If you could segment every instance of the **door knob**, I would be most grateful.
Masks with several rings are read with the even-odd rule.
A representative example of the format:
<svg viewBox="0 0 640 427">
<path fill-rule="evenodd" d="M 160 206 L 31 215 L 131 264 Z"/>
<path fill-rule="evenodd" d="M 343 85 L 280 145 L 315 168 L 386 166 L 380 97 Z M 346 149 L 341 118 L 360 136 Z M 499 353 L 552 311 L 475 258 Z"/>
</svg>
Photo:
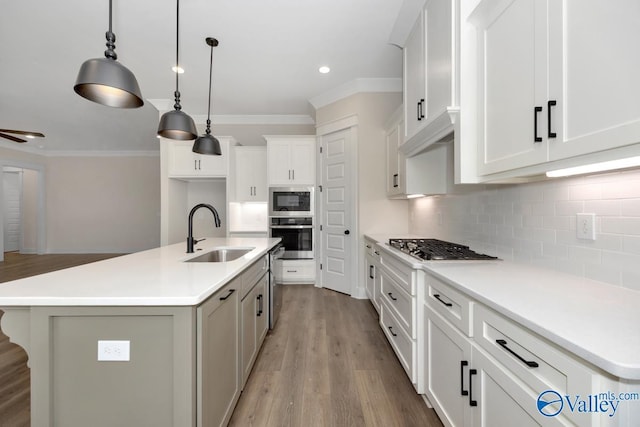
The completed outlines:
<svg viewBox="0 0 640 427">
<path fill-rule="evenodd" d="M 349 235 L 350 233 L 350 231 L 349 230 L 345 230 L 344 233 L 345 235 Z"/>
</svg>

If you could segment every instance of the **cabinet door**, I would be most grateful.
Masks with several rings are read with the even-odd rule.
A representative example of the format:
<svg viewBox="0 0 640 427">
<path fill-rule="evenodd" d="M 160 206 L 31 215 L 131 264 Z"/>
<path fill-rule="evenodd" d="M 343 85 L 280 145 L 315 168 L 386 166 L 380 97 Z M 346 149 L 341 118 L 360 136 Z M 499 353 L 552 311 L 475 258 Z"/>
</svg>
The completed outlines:
<svg viewBox="0 0 640 427">
<path fill-rule="evenodd" d="M 637 49 L 637 42 L 640 38 L 640 26 L 637 21 L 640 14 L 640 3 L 636 0 L 620 0 L 615 2 L 615 7 L 603 0 L 569 0 L 561 2 L 550 2 L 550 41 L 549 45 L 550 99 L 558 101 L 556 106 L 551 108 L 551 130 L 558 134 L 550 143 L 550 159 L 554 160 L 609 149 L 640 142 L 640 80 L 638 76 L 640 69 L 640 56 L 634 53 Z"/>
<path fill-rule="evenodd" d="M 257 331 L 256 326 L 256 319 L 258 311 L 258 295 L 259 289 L 256 287 L 245 296 L 241 303 L 242 310 L 242 385 L 244 386 L 251 371 L 252 365 L 257 352 L 256 341 L 256 335 Z"/>
<path fill-rule="evenodd" d="M 477 42 L 478 98 L 476 107 L 478 112 L 479 170 L 481 174 L 494 173 L 545 162 L 547 158 L 546 127 L 542 107 L 538 112 L 535 107 L 546 106 L 547 95 L 546 80 L 547 61 L 546 56 L 547 37 L 546 24 L 546 2 L 539 0 L 517 0 L 496 2 L 492 0 L 483 0 L 472 14 L 471 20 L 477 28 Z"/>
<path fill-rule="evenodd" d="M 191 152 L 192 146 L 180 143 L 173 143 L 173 141 L 169 151 L 170 155 L 169 172 L 169 176 L 197 176 L 199 173 L 199 169 L 198 160 L 195 153 Z"/>
<path fill-rule="evenodd" d="M 236 279 L 209 299 L 197 309 L 198 336 L 198 373 L 197 377 L 198 385 L 198 425 L 205 426 L 217 426 L 226 425 L 232 413 L 241 389 L 239 365 L 240 360 L 239 333 L 239 296 L 240 282 Z"/>
<path fill-rule="evenodd" d="M 402 142 L 401 131 L 402 133 L 403 121 L 391 127 L 386 136 L 387 174 L 387 196 L 393 196 L 405 194 L 406 190 L 405 188 L 406 178 L 405 156 L 397 149 Z"/>
<path fill-rule="evenodd" d="M 424 17 L 421 12 L 403 48 L 404 66 L 404 105 L 405 129 L 404 134 L 406 139 L 410 138 L 418 132 L 423 126 L 425 119 L 424 108 L 426 96 L 425 93 L 425 46 Z"/>
<path fill-rule="evenodd" d="M 266 150 L 262 147 L 240 147 L 236 149 L 235 165 L 236 163 L 235 176 L 236 201 L 267 201 L 267 165 Z"/>
<path fill-rule="evenodd" d="M 290 150 L 290 157 L 291 161 L 290 165 L 292 176 L 291 183 L 298 185 L 315 185 L 315 141 L 297 141 L 291 143 Z"/>
<path fill-rule="evenodd" d="M 269 320 L 269 299 L 268 276 L 264 275 L 260 280 L 257 286 L 257 294 L 256 298 L 258 306 L 258 309 L 256 313 L 256 354 L 260 349 L 264 339 L 268 331 L 269 325 L 268 318 Z"/>
<path fill-rule="evenodd" d="M 516 426 L 520 427 L 555 426 L 575 426 L 561 414 L 553 417 L 543 415 L 537 411 L 537 395 L 532 395 L 510 375 L 509 371 L 499 365 L 482 351 L 474 346 L 472 355 L 474 374 L 470 376 L 470 397 L 478 404 L 472 409 L 473 427 L 507 427 Z M 549 414 L 556 410 L 552 404 L 544 410 Z"/>
<path fill-rule="evenodd" d="M 470 418 L 469 371 L 471 367 L 471 344 L 469 340 L 429 307 L 425 305 L 426 323 L 424 344 L 424 353 L 426 360 L 425 377 L 426 393 L 434 408 L 445 425 L 456 426 L 464 426 L 468 424 Z"/>
<path fill-rule="evenodd" d="M 453 93 L 452 82 L 453 71 L 452 30 L 452 5 L 456 0 L 429 0 L 425 6 L 424 17 L 426 50 L 425 55 L 426 93 L 425 104 L 423 108 L 424 117 L 427 126 L 439 116 L 448 115 L 447 108 L 456 102 L 452 97 Z"/>
<path fill-rule="evenodd" d="M 199 175 L 203 176 L 222 177 L 226 177 L 228 173 L 229 146 L 228 142 L 224 140 L 220 140 L 222 155 L 209 155 L 193 154 L 199 162 Z"/>
<path fill-rule="evenodd" d="M 172 141 L 169 150 L 169 176 L 176 177 L 226 177 L 228 174 L 229 142 L 226 140 L 220 140 L 222 155 L 218 156 L 208 155 L 202 155 L 192 152 L 192 142 L 176 142 Z"/>
<path fill-rule="evenodd" d="M 268 166 L 269 184 L 271 185 L 290 184 L 291 171 L 290 164 L 290 145 L 288 141 L 268 141 Z"/>
</svg>

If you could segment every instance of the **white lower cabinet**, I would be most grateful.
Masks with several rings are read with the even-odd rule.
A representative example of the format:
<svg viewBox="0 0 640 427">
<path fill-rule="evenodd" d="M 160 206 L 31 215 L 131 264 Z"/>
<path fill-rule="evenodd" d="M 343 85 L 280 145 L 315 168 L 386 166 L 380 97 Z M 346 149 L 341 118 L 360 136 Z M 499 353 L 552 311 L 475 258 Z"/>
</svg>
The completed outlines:
<svg viewBox="0 0 640 427">
<path fill-rule="evenodd" d="M 426 394 L 445 426 L 499 427 L 522 426 L 596 426 L 607 425 L 602 414 L 586 413 L 571 409 L 568 400 L 584 399 L 590 394 L 600 392 L 596 374 L 572 356 L 519 325 L 467 297 L 431 276 L 427 276 L 430 292 L 425 294 L 424 311 L 426 325 L 422 342 L 425 360 L 424 379 Z M 560 401 L 538 408 L 539 395 L 542 402 Z"/>
<path fill-rule="evenodd" d="M 275 269 L 274 273 L 276 282 L 280 284 L 312 284 L 315 282 L 316 274 L 316 264 L 314 259 L 280 259 L 275 261 Z"/>
</svg>

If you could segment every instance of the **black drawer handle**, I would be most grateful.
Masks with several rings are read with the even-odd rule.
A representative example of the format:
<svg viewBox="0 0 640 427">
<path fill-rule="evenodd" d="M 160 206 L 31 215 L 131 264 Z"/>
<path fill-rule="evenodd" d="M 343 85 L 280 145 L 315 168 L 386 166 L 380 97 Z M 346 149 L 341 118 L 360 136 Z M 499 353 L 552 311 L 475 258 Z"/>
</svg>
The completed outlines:
<svg viewBox="0 0 640 427">
<path fill-rule="evenodd" d="M 460 389 L 461 395 L 466 396 L 469 392 L 466 390 L 464 390 L 464 367 L 468 365 L 468 361 L 461 361 L 460 374 Z"/>
<path fill-rule="evenodd" d="M 374 267 L 373 265 L 369 265 L 369 277 L 370 279 L 374 279 L 374 275 L 373 270 L 374 272 Z"/>
<path fill-rule="evenodd" d="M 542 111 L 542 107 L 538 106 L 534 107 L 534 142 L 541 142 L 543 137 L 539 137 L 537 127 L 538 129 L 538 113 Z"/>
<path fill-rule="evenodd" d="M 477 370 L 475 369 L 470 369 L 469 372 L 469 405 L 473 407 L 477 406 L 477 401 L 473 399 L 472 392 L 472 376 L 477 374 Z"/>
<path fill-rule="evenodd" d="M 393 177 L 393 188 L 395 188 L 399 187 L 398 180 L 398 174 L 394 174 Z"/>
<path fill-rule="evenodd" d="M 534 361 L 528 361 L 526 360 L 511 349 L 508 346 L 507 348 L 507 344 L 506 340 L 500 339 L 496 339 L 496 343 L 506 350 L 518 359 L 523 363 L 532 368 L 539 367 L 538 363 Z"/>
<path fill-rule="evenodd" d="M 551 107 L 556 105 L 557 104 L 556 100 L 549 100 L 548 103 L 548 138 L 556 138 L 557 134 L 551 130 L 552 128 Z"/>
<path fill-rule="evenodd" d="M 397 297 L 396 299 L 391 292 L 388 292 L 389 297 L 394 301 L 397 301 Z"/>
<path fill-rule="evenodd" d="M 397 334 L 393 332 L 392 326 L 388 326 L 388 328 L 393 337 L 396 337 L 397 335 Z"/>
<path fill-rule="evenodd" d="M 434 294 L 433 296 L 440 302 L 446 306 L 447 307 L 451 307 L 454 305 L 451 303 L 449 303 L 445 301 L 442 299 L 441 298 L 439 294 Z"/>
<path fill-rule="evenodd" d="M 219 300 L 223 301 L 229 298 L 235 291 L 235 289 L 231 289 L 227 292 L 229 293 L 223 297 L 220 297 Z"/>
</svg>

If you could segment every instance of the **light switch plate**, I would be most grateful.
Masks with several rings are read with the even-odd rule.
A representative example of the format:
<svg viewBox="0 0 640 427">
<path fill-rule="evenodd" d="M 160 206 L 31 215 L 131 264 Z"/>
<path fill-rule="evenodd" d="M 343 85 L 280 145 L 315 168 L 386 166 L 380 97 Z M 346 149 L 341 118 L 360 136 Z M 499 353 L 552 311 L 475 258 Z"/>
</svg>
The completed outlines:
<svg viewBox="0 0 640 427">
<path fill-rule="evenodd" d="M 595 214 L 591 213 L 578 213 L 576 217 L 576 236 L 578 239 L 589 240 L 596 240 L 595 231 Z"/>
<path fill-rule="evenodd" d="M 98 361 L 130 361 L 130 341 L 118 340 L 98 340 Z"/>
</svg>

